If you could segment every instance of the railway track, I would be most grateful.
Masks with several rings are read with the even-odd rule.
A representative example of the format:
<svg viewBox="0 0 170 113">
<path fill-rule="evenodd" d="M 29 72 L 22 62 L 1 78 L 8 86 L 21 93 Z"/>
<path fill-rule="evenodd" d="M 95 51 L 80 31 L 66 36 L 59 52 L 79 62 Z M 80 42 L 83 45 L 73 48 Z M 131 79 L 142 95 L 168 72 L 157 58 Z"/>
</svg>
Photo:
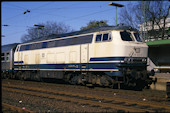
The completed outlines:
<svg viewBox="0 0 170 113">
<path fill-rule="evenodd" d="M 33 111 L 25 109 L 18 107 L 7 104 L 6 103 L 2 103 L 2 110 L 4 113 L 9 112 L 9 113 L 16 112 L 29 113 L 33 113 Z"/>
<path fill-rule="evenodd" d="M 74 103 L 84 105 L 92 106 L 97 107 L 95 106 L 100 107 L 104 109 L 113 109 L 118 110 L 116 111 L 122 110 L 126 112 L 166 112 L 170 111 L 170 105 L 164 105 L 156 103 L 136 101 L 128 99 L 119 98 L 109 97 L 101 97 L 103 96 L 84 94 L 80 93 L 63 91 L 55 90 L 51 90 L 47 89 L 39 88 L 24 86 L 15 85 L 7 84 L 2 84 L 2 90 L 5 90 L 11 92 L 23 93 L 24 94 L 35 96 L 43 98 L 55 99 L 57 101 L 61 101 Z"/>
<path fill-rule="evenodd" d="M 56 89 L 57 87 L 57 90 L 62 90 L 60 89 L 66 90 L 64 89 L 70 90 L 74 89 L 74 91 L 78 92 L 82 92 L 82 90 L 84 90 L 88 92 L 94 91 L 98 93 L 105 92 L 110 94 L 115 93 L 116 93 L 122 96 L 126 97 L 130 96 L 131 97 L 136 97 L 137 95 L 138 99 L 140 97 L 141 99 L 146 98 L 153 101 L 160 102 L 164 101 L 164 102 L 166 101 L 165 94 L 166 96 L 166 92 L 160 91 L 158 91 L 146 89 L 142 91 L 123 90 L 118 89 L 104 88 L 101 87 L 89 88 L 79 85 L 73 85 L 65 84 L 67 85 L 63 84 L 56 84 L 56 82 L 51 83 L 43 82 L 26 81 L 14 80 L 4 80 L 3 82 L 4 84 L 8 84 L 9 83 L 19 85 L 17 84 L 24 85 L 22 84 L 32 87 L 37 87 L 46 86 L 46 85 L 48 86 L 52 89 Z"/>
</svg>

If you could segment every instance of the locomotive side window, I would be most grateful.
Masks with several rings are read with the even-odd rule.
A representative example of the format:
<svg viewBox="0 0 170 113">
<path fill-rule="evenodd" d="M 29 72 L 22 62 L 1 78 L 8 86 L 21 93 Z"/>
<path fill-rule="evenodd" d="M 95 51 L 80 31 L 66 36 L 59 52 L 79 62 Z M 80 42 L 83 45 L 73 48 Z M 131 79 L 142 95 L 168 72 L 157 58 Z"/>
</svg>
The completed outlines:
<svg viewBox="0 0 170 113">
<path fill-rule="evenodd" d="M 19 51 L 20 47 L 21 46 L 17 46 L 16 52 L 17 51 Z"/>
<path fill-rule="evenodd" d="M 36 49 L 36 44 L 32 44 L 30 48 L 32 51 L 35 47 Z"/>
<path fill-rule="evenodd" d="M 107 41 L 111 40 L 111 34 L 109 33 L 103 33 L 105 34 L 100 34 L 96 35 L 96 42 Z"/>
<path fill-rule="evenodd" d="M 108 39 L 108 32 L 107 34 L 103 34 L 103 41 L 109 40 Z"/>
<path fill-rule="evenodd" d="M 37 43 L 29 45 L 31 46 L 30 49 L 30 50 L 39 49 L 41 48 L 41 43 Z"/>
<path fill-rule="evenodd" d="M 30 45 L 24 45 L 26 46 L 25 49 L 25 50 L 29 50 L 30 49 Z"/>
<path fill-rule="evenodd" d="M 40 49 L 42 45 L 41 43 L 36 43 L 35 46 L 34 50 L 35 49 Z"/>
<path fill-rule="evenodd" d="M 45 42 L 36 43 L 27 45 L 21 45 L 20 49 L 21 51 L 28 50 L 32 50 L 46 48 L 58 47 L 65 46 L 75 45 L 82 44 L 91 43 L 92 41 L 93 35 L 84 35 L 86 36 L 81 36 L 77 37 L 69 38 L 58 40 L 56 40 Z"/>
<path fill-rule="evenodd" d="M 107 34 L 103 34 L 103 41 L 107 41 L 111 40 L 111 34 L 109 33 L 105 33 Z"/>
<path fill-rule="evenodd" d="M 131 33 L 124 31 L 125 32 L 120 32 L 121 36 L 121 39 L 124 41 L 133 41 L 131 34 Z"/>
<path fill-rule="evenodd" d="M 46 48 L 47 46 L 47 42 L 43 42 L 42 44 L 42 48 Z"/>
<path fill-rule="evenodd" d="M 10 54 L 8 53 L 6 53 L 6 60 L 9 61 L 10 59 Z"/>
<path fill-rule="evenodd" d="M 97 42 L 101 41 L 102 35 L 103 34 L 98 34 L 96 37 L 96 42 Z"/>
<path fill-rule="evenodd" d="M 23 44 L 20 48 L 21 51 L 25 50 L 25 46 Z"/>
<path fill-rule="evenodd" d="M 1 61 L 5 61 L 5 54 L 3 53 L 1 53 Z"/>
</svg>

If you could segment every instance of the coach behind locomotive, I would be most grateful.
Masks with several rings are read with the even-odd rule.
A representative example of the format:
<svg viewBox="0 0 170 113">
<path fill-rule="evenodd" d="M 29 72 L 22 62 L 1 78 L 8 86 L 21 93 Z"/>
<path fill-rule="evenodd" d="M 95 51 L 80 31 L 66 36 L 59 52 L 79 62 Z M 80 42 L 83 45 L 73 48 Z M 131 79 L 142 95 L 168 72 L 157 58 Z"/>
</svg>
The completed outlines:
<svg viewBox="0 0 170 113">
<path fill-rule="evenodd" d="M 145 86 L 149 86 L 152 82 L 152 79 L 148 77 L 153 74 L 147 72 L 146 68 L 147 66 L 147 59 L 148 47 L 141 37 L 139 35 L 137 30 L 132 28 L 128 26 L 108 26 L 106 27 L 92 28 L 92 29 L 74 32 L 65 34 L 57 35 L 53 35 L 35 40 L 24 43 L 18 45 L 15 51 L 14 64 L 14 70 L 19 71 L 16 75 L 18 78 L 25 79 L 33 79 L 40 80 L 43 78 L 55 78 L 64 80 L 73 84 L 90 84 L 104 86 L 116 87 L 120 84 L 125 87 L 138 89 L 139 90 L 143 89 Z"/>
<path fill-rule="evenodd" d="M 17 47 L 18 43 L 12 43 L 14 44 L 3 45 L 1 48 L 1 77 L 4 78 L 9 78 L 7 77 L 11 76 L 12 73 L 14 68 L 13 62 L 14 60 L 14 52 L 16 48 L 16 45 Z"/>
</svg>

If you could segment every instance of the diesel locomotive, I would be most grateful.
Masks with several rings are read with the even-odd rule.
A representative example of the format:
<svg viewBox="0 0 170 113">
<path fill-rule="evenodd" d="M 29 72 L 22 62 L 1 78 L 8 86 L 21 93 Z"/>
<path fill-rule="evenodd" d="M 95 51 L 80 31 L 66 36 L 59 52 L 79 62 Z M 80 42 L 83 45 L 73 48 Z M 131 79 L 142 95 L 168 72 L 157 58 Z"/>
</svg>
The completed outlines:
<svg viewBox="0 0 170 113">
<path fill-rule="evenodd" d="M 18 44 L 12 46 L 11 51 L 11 59 L 7 61 L 11 63 L 9 63 L 11 67 L 6 70 L 2 68 L 3 73 L 3 77 L 6 77 L 7 73 L 9 78 L 14 78 L 26 80 L 28 79 L 40 81 L 45 78 L 63 80 L 72 84 L 80 84 L 85 85 L 89 84 L 94 85 L 113 87 L 123 87 L 136 89 L 140 90 L 152 84 L 152 79 L 149 77 L 154 75 L 154 71 L 148 72 L 147 69 L 147 61 L 148 47 L 144 41 L 139 35 L 137 30 L 129 26 L 108 26 L 106 27 L 101 27 L 95 28 L 63 34 L 57 35 L 54 34 L 49 36 Z M 2 59 L 2 52 L 1 55 L 1 62 L 6 63 L 7 60 Z M 2 67 L 6 65 L 3 63 Z"/>
</svg>

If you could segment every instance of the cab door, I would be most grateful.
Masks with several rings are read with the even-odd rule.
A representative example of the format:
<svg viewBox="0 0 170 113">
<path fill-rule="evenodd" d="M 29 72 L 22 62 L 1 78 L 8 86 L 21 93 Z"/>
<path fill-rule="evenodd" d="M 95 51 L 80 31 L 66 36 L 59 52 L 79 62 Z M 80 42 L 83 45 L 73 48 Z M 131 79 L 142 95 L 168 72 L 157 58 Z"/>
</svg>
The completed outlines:
<svg viewBox="0 0 170 113">
<path fill-rule="evenodd" d="M 80 45 L 80 65 L 81 63 L 80 67 L 81 71 L 88 71 L 89 55 L 89 44 L 82 44 L 84 45 Z"/>
<path fill-rule="evenodd" d="M 39 66 L 40 64 L 40 54 L 35 54 L 35 61 L 36 67 L 39 71 L 40 68 Z"/>
<path fill-rule="evenodd" d="M 16 63 L 19 67 L 17 68 L 20 70 L 22 70 L 23 58 L 23 52 L 21 50 L 20 52 L 21 46 L 18 46 L 17 51 L 16 49 L 17 52 L 16 53 L 18 58 L 15 60 L 17 60 Z"/>
</svg>

